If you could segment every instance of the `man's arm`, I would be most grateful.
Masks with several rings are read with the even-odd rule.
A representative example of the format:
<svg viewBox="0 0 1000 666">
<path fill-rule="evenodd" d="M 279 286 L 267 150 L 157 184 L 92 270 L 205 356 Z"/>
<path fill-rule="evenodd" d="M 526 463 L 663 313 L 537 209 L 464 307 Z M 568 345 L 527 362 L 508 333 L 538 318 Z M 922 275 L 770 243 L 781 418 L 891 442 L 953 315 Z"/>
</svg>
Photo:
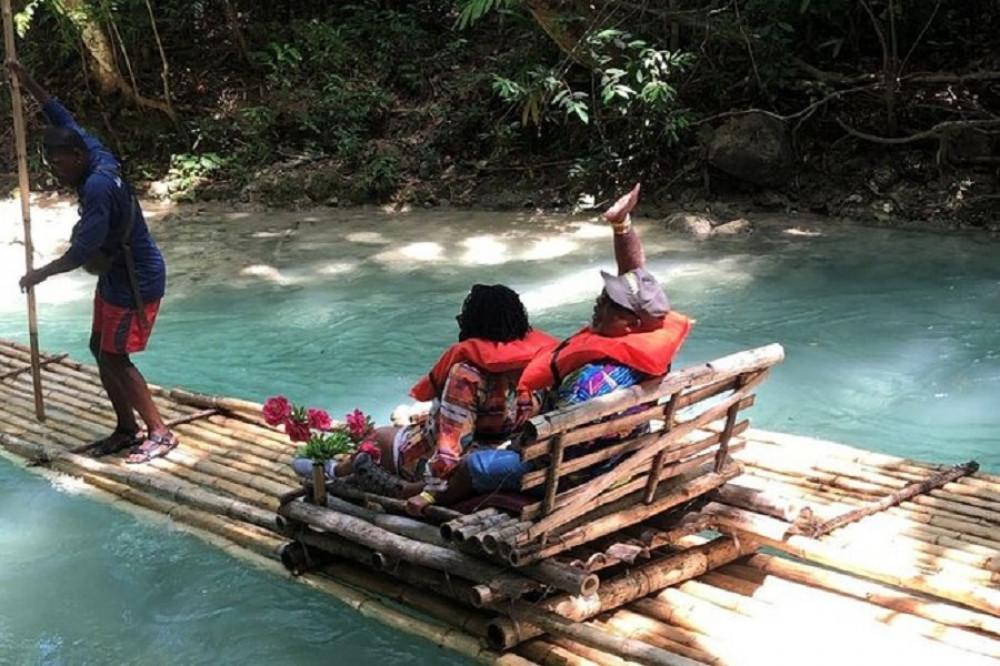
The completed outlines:
<svg viewBox="0 0 1000 666">
<path fill-rule="evenodd" d="M 72 114 L 61 103 L 39 84 L 33 78 L 29 72 L 16 60 L 7 60 L 7 67 L 17 79 L 41 105 L 41 109 L 49 124 L 53 126 L 68 127 L 77 131 L 87 140 L 88 135 L 82 131 Z"/>
<path fill-rule="evenodd" d="M 10 59 L 6 63 L 9 70 L 16 78 L 21 85 L 41 104 L 48 102 L 51 96 L 45 89 L 40 86 L 20 63 L 16 60 Z"/>
<path fill-rule="evenodd" d="M 113 210 L 111 203 L 113 195 L 112 186 L 107 179 L 95 179 L 84 190 L 81 201 L 82 218 L 75 227 L 70 247 L 64 255 L 40 268 L 31 271 L 23 276 L 19 282 L 22 291 L 32 287 L 52 276 L 74 270 L 88 261 L 103 245 L 109 232 Z"/>
<path fill-rule="evenodd" d="M 635 268 L 645 267 L 645 259 L 643 249 L 637 233 L 631 224 L 630 213 L 637 203 L 641 187 L 637 183 L 631 191 L 617 200 L 604 214 L 604 218 L 612 227 L 614 231 L 614 248 L 619 276 Z"/>
<path fill-rule="evenodd" d="M 68 253 L 42 267 L 28 272 L 19 281 L 19 285 L 22 292 L 55 275 L 71 271 L 79 267 L 81 264 L 76 262 Z"/>
</svg>

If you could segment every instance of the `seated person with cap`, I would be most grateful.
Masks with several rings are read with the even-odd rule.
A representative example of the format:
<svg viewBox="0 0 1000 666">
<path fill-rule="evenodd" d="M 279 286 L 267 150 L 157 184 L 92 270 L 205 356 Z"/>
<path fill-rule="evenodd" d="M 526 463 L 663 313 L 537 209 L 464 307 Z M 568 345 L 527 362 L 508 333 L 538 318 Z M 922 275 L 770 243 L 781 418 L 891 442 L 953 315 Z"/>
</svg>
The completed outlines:
<svg viewBox="0 0 1000 666">
<path fill-rule="evenodd" d="M 530 362 L 521 375 L 518 389 L 523 401 L 535 400 L 535 413 L 567 407 L 667 373 L 673 358 L 688 334 L 692 323 L 686 316 L 670 310 L 668 299 L 655 277 L 645 267 L 645 258 L 639 237 L 631 224 L 630 213 L 637 203 L 640 188 L 638 184 L 603 214 L 614 230 L 614 244 L 618 276 L 601 271 L 605 286 L 596 301 L 591 323 L 550 351 L 543 351 Z M 480 495 L 500 490 L 519 491 L 521 476 L 530 469 L 514 448 L 474 451 L 465 457 L 453 477 Z"/>
</svg>

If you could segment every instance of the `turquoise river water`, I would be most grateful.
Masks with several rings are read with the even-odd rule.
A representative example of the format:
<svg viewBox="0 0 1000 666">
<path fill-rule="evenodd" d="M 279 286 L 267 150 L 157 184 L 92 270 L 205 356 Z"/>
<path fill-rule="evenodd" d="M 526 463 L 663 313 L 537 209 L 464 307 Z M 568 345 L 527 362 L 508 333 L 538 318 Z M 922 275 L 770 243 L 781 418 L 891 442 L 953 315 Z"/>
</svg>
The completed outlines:
<svg viewBox="0 0 1000 666">
<path fill-rule="evenodd" d="M 505 282 L 521 292 L 535 325 L 565 337 L 585 322 L 601 285 L 598 268 L 614 269 L 608 230 L 587 219 L 525 214 L 470 214 L 441 211 L 389 215 L 378 211 L 324 211 L 320 213 L 242 214 L 205 210 L 158 222 L 155 229 L 170 264 L 169 291 L 149 350 L 136 358 L 150 382 L 258 400 L 281 392 L 297 402 L 325 407 L 338 417 L 358 406 L 382 422 L 455 334 L 454 316 L 472 282 Z M 641 226 L 651 269 L 662 279 L 674 306 L 698 321 L 675 367 L 775 341 L 785 345 L 787 359 L 765 384 L 752 414 L 755 426 L 824 438 L 864 448 L 946 463 L 976 458 L 988 471 L 1000 472 L 1000 283 L 995 242 L 967 237 L 844 227 L 766 224 L 751 236 L 692 241 L 645 221 Z M 25 470 L 22 463 L 0 457 L 0 664 L 460 664 L 467 660 L 367 620 L 319 592 L 242 562 L 165 523 L 120 512 L 69 481 L 54 482 Z M 85 359 L 92 284 L 86 276 L 70 274 L 39 286 L 39 327 L 42 349 Z M 27 340 L 23 300 L 15 288 L 20 255 L 7 253 L 0 275 L 0 337 Z M 73 223 L 54 213 L 41 230 L 57 238 Z"/>
</svg>

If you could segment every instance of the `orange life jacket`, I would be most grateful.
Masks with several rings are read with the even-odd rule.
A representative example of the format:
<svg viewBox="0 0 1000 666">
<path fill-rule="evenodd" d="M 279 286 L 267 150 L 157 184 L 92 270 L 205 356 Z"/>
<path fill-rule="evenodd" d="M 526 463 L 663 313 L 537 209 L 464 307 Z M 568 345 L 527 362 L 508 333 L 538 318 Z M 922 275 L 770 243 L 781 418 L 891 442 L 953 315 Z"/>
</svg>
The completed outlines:
<svg viewBox="0 0 1000 666">
<path fill-rule="evenodd" d="M 411 389 L 410 395 L 417 400 L 428 401 L 438 397 L 452 366 L 460 362 L 466 362 L 488 373 L 501 373 L 524 369 L 533 358 L 539 355 L 547 357 L 546 352 L 554 348 L 559 344 L 559 340 L 543 332 L 532 329 L 524 338 L 508 342 L 498 342 L 476 338 L 470 339 L 454 344 L 445 351 L 428 374 L 420 379 Z"/>
<path fill-rule="evenodd" d="M 587 363 L 609 359 L 616 362 L 652 376 L 666 374 L 673 358 L 691 329 L 692 321 L 684 315 L 676 312 L 670 312 L 665 316 L 661 327 L 652 331 L 630 334 L 618 337 L 608 337 L 595 334 L 588 326 L 564 341 L 549 354 L 538 355 L 525 369 L 520 378 L 519 391 L 531 391 L 549 388 L 558 384 L 569 373 Z"/>
</svg>

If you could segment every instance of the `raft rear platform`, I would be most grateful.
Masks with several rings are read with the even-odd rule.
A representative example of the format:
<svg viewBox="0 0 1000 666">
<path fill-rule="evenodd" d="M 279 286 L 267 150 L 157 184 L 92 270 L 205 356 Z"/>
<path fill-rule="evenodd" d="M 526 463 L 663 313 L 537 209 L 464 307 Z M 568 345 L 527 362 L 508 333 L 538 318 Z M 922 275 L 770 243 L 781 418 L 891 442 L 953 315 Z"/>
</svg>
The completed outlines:
<svg viewBox="0 0 1000 666">
<path fill-rule="evenodd" d="M 728 555 L 748 554 L 716 569 L 704 558 L 689 558 L 689 565 L 709 571 L 583 621 L 552 624 L 548 632 L 502 653 L 482 646 L 495 613 L 461 604 L 442 581 L 433 581 L 441 594 L 428 593 L 426 580 L 391 578 L 376 568 L 338 559 L 299 577 L 371 617 L 484 663 L 590 664 L 664 663 L 757 664 L 872 664 L 898 660 L 913 664 L 998 664 L 1000 654 L 1000 477 L 878 454 L 819 440 L 751 429 L 742 434 L 746 445 L 733 455 L 745 471 L 721 489 L 702 511 L 724 535 L 713 542 Z M 278 525 L 279 497 L 300 487 L 289 466 L 292 449 L 285 436 L 262 423 L 256 403 L 154 387 L 156 403 L 182 441 L 178 448 L 146 465 L 126 466 L 120 456 L 96 460 L 78 450 L 115 426 L 94 367 L 63 357 L 48 356 L 42 372 L 47 419 L 36 422 L 27 348 L 0 340 L 0 446 L 10 454 L 80 478 L 121 499 L 166 515 L 203 533 L 228 540 L 230 550 L 277 562 L 289 542 Z M 642 586 L 652 561 L 640 547 L 622 567 Z M 783 501 L 754 505 L 761 492 Z M 405 613 L 383 600 L 393 600 L 419 613 Z M 852 513 L 853 520 L 841 525 L 838 519 Z M 864 509 L 879 506 L 879 511 L 866 516 Z M 911 495 L 923 483 L 931 489 Z"/>
</svg>

